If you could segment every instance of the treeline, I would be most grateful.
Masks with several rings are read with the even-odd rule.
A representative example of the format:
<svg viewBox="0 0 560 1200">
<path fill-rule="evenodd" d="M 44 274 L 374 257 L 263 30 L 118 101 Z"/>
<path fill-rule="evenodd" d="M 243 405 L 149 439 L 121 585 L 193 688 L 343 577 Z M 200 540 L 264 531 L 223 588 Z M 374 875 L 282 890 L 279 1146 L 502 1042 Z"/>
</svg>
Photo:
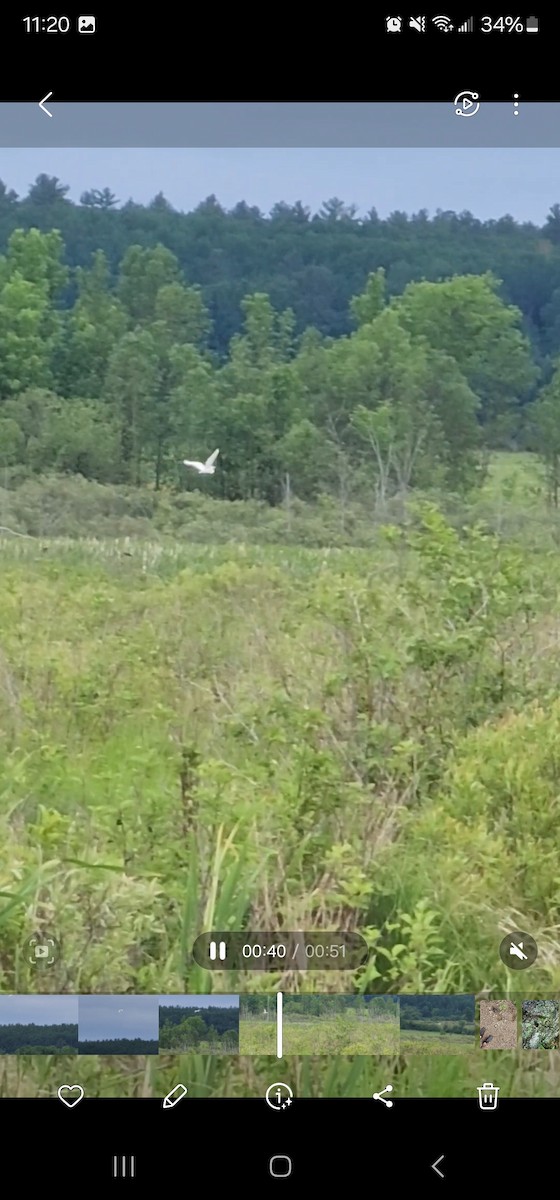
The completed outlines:
<svg viewBox="0 0 560 1200">
<path fill-rule="evenodd" d="M 401 1029 L 409 1031 L 436 1032 L 441 1033 L 472 1035 L 474 1031 L 474 1023 L 469 1021 L 428 1019 L 424 1020 L 412 1020 L 407 1017 L 401 1023 Z"/>
<path fill-rule="evenodd" d="M 20 1024 L 0 1025 L 0 1054 L 12 1055 L 19 1054 L 77 1053 L 78 1043 L 78 1026 L 64 1023 L 59 1025 L 43 1025 L 32 1023 Z"/>
<path fill-rule="evenodd" d="M 284 1010 L 287 1020 L 290 1015 L 328 1016 L 336 1014 L 352 1013 L 356 1015 L 375 1017 L 391 1017 L 398 1021 L 398 998 L 391 996 L 346 996 L 328 995 L 324 996 L 302 995 L 287 995 L 284 1001 Z"/>
<path fill-rule="evenodd" d="M 473 995 L 426 995 L 418 996 L 400 996 L 400 1024 L 402 1029 L 461 1033 L 470 1034 L 474 1031 L 475 1009 L 475 1000 Z"/>
<path fill-rule="evenodd" d="M 159 1046 L 161 1051 L 168 1050 L 178 1052 L 198 1049 L 205 1051 L 237 1052 L 239 1044 L 239 1006 L 227 1008 L 223 1007 L 202 1008 L 196 1011 L 192 1009 L 179 1006 L 174 1007 L 160 1006 Z"/>
<path fill-rule="evenodd" d="M 158 1055 L 158 1040 L 135 1038 L 116 1038 L 114 1039 L 90 1040 L 80 1040 L 78 1046 L 78 1054 L 83 1055 Z"/>
<path fill-rule="evenodd" d="M 1 1051 L 0 1053 L 22 1056 L 25 1055 L 49 1055 L 53 1054 L 60 1055 L 76 1055 L 77 1051 L 77 1044 L 69 1045 L 54 1043 L 52 1044 L 48 1043 L 35 1045 L 34 1043 L 22 1044 L 18 1047 L 9 1051 Z"/>
<path fill-rule="evenodd" d="M 307 994 L 295 995 L 289 994 L 284 997 L 284 1013 L 287 1019 L 292 1014 L 318 1016 L 349 1012 L 383 1016 L 389 1015 L 398 1020 L 398 996 L 350 995 L 313 995 Z M 267 1011 L 274 1014 L 274 998 L 261 995 L 241 995 L 240 1000 L 241 1018 L 265 1016 Z"/>
<path fill-rule="evenodd" d="M 89 266 L 72 271 L 65 261 L 69 256 L 60 232 L 18 229 L 10 236 L 6 255 L 0 261 L 0 479 L 5 490 L 36 474 L 70 473 L 103 483 L 179 489 L 197 488 L 218 499 L 264 501 L 271 505 L 334 496 L 341 511 L 355 498 L 375 506 L 415 488 L 459 493 L 481 484 L 485 450 L 525 434 L 550 462 L 551 495 L 560 475 L 560 373 L 537 361 L 518 309 L 505 302 L 498 281 L 490 274 L 457 276 L 439 283 L 413 282 L 391 299 L 383 267 L 371 273 L 350 302 L 348 316 L 355 331 L 332 339 L 311 326 L 299 335 L 293 310 L 276 310 L 268 293 L 247 294 L 242 303 L 243 323 L 222 361 L 211 348 L 212 318 L 200 288 L 185 281 L 178 258 L 165 246 L 128 245 L 113 282 L 105 254 L 97 249 Z M 181 465 L 183 457 L 203 458 L 216 447 L 221 448 L 217 474 L 202 480 Z"/>
<path fill-rule="evenodd" d="M 163 1027 L 177 1027 L 183 1023 L 185 1019 L 195 1015 L 200 1018 L 206 1028 L 212 1027 L 220 1034 L 229 1030 L 237 1031 L 239 1023 L 239 1006 L 235 1005 L 229 1007 L 221 1006 L 200 1007 L 195 1010 L 191 1007 L 166 1005 L 159 1008 L 160 1033 Z"/>
<path fill-rule="evenodd" d="M 424 209 L 412 215 L 398 210 L 381 220 L 374 206 L 363 216 L 339 198 L 328 199 L 314 215 L 303 203 L 276 203 L 268 215 L 242 200 L 227 212 L 212 195 L 188 213 L 176 212 L 160 191 L 148 205 L 137 204 L 105 187 L 85 189 L 77 205 L 68 199 L 68 189 L 56 178 L 41 173 L 22 199 L 4 183 L 0 183 L 0 253 L 15 229 L 61 230 L 70 268 L 89 266 L 93 252 L 103 250 L 114 284 L 121 261 L 132 244 L 151 249 L 160 243 L 173 253 L 190 284 L 198 284 L 212 319 L 211 347 L 225 357 L 231 338 L 241 330 L 243 297 L 265 290 L 276 310 L 293 309 L 297 334 L 312 326 L 325 336 L 338 337 L 351 332 L 350 298 L 362 290 L 369 271 L 385 268 L 389 296 L 399 295 L 412 280 L 437 280 L 459 274 L 492 272 L 502 280 L 504 299 L 522 309 L 525 325 L 541 355 L 560 351 L 560 205 L 553 204 L 543 228 L 530 223 L 518 224 L 509 214 L 497 220 L 480 221 L 469 212 L 438 211 L 431 218 Z M 76 297 L 75 280 L 69 279 L 63 293 L 64 302 L 72 306 Z"/>
</svg>

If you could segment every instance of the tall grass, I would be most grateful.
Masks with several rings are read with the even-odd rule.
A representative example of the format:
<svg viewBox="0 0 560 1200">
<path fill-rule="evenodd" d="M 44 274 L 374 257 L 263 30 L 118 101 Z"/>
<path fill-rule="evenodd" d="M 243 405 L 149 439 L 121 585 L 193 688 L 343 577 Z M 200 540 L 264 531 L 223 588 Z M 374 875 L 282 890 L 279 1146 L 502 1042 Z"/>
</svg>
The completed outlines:
<svg viewBox="0 0 560 1200">
<path fill-rule="evenodd" d="M 517 982 L 498 959 L 499 940 L 513 926 L 530 930 L 540 946 L 530 985 L 541 993 L 560 989 L 560 885 L 557 869 L 560 629 L 556 515 L 546 509 L 532 462 L 499 460 L 471 511 L 412 506 L 400 527 L 359 524 L 355 546 L 331 538 L 327 510 L 300 514 L 315 525 L 316 544 L 295 545 L 297 518 L 289 538 L 257 536 L 261 514 L 243 515 L 246 537 L 222 509 L 183 509 L 206 526 L 205 545 L 188 522 L 171 536 L 175 510 L 169 499 L 143 501 L 142 527 L 105 537 L 89 518 L 103 497 L 64 492 L 77 505 L 59 537 L 62 507 L 55 484 L 10 496 L 6 522 L 34 536 L 0 538 L 0 987 L 3 991 L 200 993 L 272 990 L 392 992 L 434 990 L 512 994 Z M 192 961 L 192 943 L 203 929 L 357 929 L 369 941 L 370 962 L 353 976 L 340 972 L 258 974 L 204 971 Z M 478 1054 L 460 1059 L 385 1059 L 403 1094 L 464 1094 L 480 1073 Z M 376 1065 L 304 1058 L 273 1068 L 309 1094 L 362 1094 L 380 1082 Z M 220 1061 L 189 1054 L 179 1067 L 198 1094 L 259 1094 L 276 1060 Z M 90 1061 L 81 1068 L 94 1094 L 152 1095 L 177 1079 L 174 1062 Z M 543 1094 L 557 1074 L 549 1059 L 500 1053 L 504 1094 Z M 59 1075 L 57 1059 L 4 1061 L 0 1089 L 48 1095 Z M 34 932 L 56 936 L 60 950 L 55 966 L 45 970 L 28 963 L 27 941 Z M 140 500 L 105 496 L 107 523 L 122 504 L 129 515 Z M 207 535 L 213 515 L 224 522 L 213 539 Z M 75 539 L 71 521 L 86 525 L 86 536 Z M 483 516 L 491 530 L 474 528 Z"/>
</svg>

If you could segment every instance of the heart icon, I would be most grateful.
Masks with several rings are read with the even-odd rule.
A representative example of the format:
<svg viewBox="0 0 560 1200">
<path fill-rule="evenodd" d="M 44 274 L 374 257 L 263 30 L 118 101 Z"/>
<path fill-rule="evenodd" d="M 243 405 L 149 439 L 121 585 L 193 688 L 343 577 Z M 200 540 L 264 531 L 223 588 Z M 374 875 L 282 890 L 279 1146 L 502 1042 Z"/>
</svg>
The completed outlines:
<svg viewBox="0 0 560 1200">
<path fill-rule="evenodd" d="M 71 1108 L 80 1102 L 84 1095 L 84 1089 L 79 1085 L 62 1085 L 58 1090 L 58 1097 L 67 1107 Z"/>
</svg>

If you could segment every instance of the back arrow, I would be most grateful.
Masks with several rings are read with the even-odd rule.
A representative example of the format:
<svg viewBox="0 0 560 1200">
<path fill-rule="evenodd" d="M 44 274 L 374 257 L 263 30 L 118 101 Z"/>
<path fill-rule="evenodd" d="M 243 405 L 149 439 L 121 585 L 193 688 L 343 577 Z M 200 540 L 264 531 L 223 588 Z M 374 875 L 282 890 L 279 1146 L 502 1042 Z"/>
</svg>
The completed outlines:
<svg viewBox="0 0 560 1200">
<path fill-rule="evenodd" d="M 438 1164 L 442 1162 L 444 1158 L 444 1155 L 441 1155 L 432 1166 L 432 1168 L 441 1178 L 445 1178 L 443 1174 L 438 1168 Z"/>
<path fill-rule="evenodd" d="M 52 90 L 39 102 L 39 106 L 42 110 L 47 116 L 52 118 L 52 113 L 47 110 L 44 106 L 46 101 L 53 95 Z"/>
</svg>

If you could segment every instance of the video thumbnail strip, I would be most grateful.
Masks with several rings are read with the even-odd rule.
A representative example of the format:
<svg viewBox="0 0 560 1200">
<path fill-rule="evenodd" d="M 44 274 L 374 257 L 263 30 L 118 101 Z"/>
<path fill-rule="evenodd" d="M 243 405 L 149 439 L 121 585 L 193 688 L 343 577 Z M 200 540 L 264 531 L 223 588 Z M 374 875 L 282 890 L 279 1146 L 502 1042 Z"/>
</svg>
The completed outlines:
<svg viewBox="0 0 560 1200">
<path fill-rule="evenodd" d="M 474 995 L 373 995 L 260 993 L 239 995 L 49 995 L 0 996 L 0 1055 L 161 1055 L 180 1054 L 264 1056 L 375 1056 L 465 1054 L 476 1050 L 553 1050 L 559 1048 L 559 1001 L 539 998 L 516 1001 L 510 998 L 476 999 Z"/>
</svg>

